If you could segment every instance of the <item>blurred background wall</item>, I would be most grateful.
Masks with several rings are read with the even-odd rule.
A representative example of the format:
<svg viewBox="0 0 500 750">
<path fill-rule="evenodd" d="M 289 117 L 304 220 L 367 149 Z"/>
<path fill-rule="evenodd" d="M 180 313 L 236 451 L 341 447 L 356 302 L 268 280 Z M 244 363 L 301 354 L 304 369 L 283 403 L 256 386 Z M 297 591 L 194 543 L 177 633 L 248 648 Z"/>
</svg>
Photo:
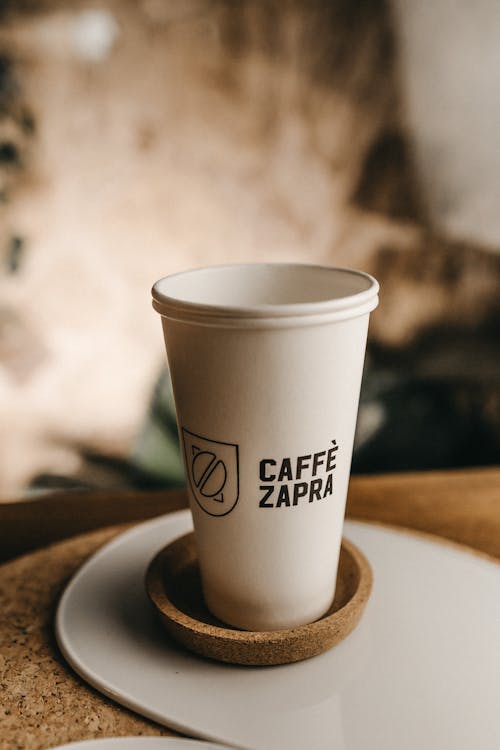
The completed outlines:
<svg viewBox="0 0 500 750">
<path fill-rule="evenodd" d="M 183 480 L 159 320 L 150 307 L 150 286 L 159 277 L 175 271 L 212 263 L 285 260 L 345 265 L 373 272 L 382 284 L 381 304 L 372 321 L 353 467 L 358 472 L 495 464 L 500 457 L 500 280 L 499 159 L 500 108 L 496 90 L 500 11 L 494 2 L 382 0 L 245 1 L 199 0 L 102 0 L 96 2 L 45 0 L 4 0 L 0 7 L 0 499 L 60 487 L 170 486 Z"/>
</svg>

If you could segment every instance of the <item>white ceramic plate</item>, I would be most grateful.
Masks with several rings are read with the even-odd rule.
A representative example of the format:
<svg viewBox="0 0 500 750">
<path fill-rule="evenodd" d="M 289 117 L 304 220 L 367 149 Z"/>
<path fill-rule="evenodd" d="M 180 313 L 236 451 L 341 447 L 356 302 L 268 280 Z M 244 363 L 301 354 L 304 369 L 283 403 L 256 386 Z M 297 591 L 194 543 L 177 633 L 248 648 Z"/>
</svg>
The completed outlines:
<svg viewBox="0 0 500 750">
<path fill-rule="evenodd" d="M 187 734 L 251 750 L 383 750 L 472 750 L 498 750 L 500 733 L 500 565 L 462 550 L 410 534 L 348 521 L 344 533 L 367 554 L 374 570 L 374 589 L 360 625 L 346 640 L 327 653 L 304 662 L 276 667 L 239 667 L 209 661 L 193 655 L 169 641 L 155 616 L 144 592 L 143 577 L 150 558 L 167 543 L 192 528 L 188 510 L 139 525 L 106 545 L 77 572 L 61 599 L 56 618 L 57 641 L 70 664 L 89 683 L 118 702 L 162 724 Z"/>
<path fill-rule="evenodd" d="M 116 738 L 89 740 L 66 744 L 52 749 L 54 750 L 228 750 L 222 746 L 194 740 L 175 738 L 128 737 Z"/>
</svg>

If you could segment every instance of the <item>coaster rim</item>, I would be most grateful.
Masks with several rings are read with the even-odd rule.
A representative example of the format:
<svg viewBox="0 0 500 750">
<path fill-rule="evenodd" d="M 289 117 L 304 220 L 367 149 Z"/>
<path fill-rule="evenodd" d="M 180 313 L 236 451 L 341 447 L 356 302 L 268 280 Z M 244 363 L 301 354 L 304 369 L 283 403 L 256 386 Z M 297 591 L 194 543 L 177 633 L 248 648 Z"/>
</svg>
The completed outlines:
<svg viewBox="0 0 500 750">
<path fill-rule="evenodd" d="M 266 631 L 241 630 L 229 625 L 215 625 L 197 619 L 177 606 L 168 595 L 163 582 L 164 565 L 175 544 L 184 548 L 194 541 L 194 531 L 176 538 L 156 552 L 147 567 L 144 584 L 149 600 L 169 636 L 189 650 L 202 656 L 229 663 L 256 666 L 285 664 L 306 659 L 329 650 L 346 638 L 359 623 L 373 587 L 373 573 L 369 561 L 357 545 L 343 536 L 341 544 L 341 553 L 347 556 L 357 575 L 354 591 L 342 605 L 334 611 L 329 610 L 314 622 L 285 629 Z"/>
</svg>

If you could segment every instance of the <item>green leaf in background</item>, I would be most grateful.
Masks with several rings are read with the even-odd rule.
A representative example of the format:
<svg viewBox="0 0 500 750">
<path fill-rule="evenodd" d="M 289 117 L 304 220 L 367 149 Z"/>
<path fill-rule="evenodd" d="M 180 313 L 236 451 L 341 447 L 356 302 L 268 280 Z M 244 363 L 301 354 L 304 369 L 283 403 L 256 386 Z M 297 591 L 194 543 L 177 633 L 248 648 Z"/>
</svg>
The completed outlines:
<svg viewBox="0 0 500 750">
<path fill-rule="evenodd" d="M 185 485 L 185 477 L 181 453 L 179 445 L 174 402 L 169 374 L 166 370 L 160 378 L 155 390 L 148 413 L 131 458 L 134 468 L 144 475 L 149 475 L 160 483 L 169 486 Z"/>
</svg>

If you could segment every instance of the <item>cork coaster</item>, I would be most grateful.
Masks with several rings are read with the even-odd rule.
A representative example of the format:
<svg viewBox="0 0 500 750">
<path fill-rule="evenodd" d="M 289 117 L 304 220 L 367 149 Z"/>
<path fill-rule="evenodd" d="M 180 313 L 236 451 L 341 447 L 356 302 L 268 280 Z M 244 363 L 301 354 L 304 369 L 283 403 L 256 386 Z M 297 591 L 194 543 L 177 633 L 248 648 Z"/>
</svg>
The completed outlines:
<svg viewBox="0 0 500 750">
<path fill-rule="evenodd" d="M 341 642 L 358 624 L 372 589 L 372 571 L 367 559 L 353 543 L 343 539 L 341 548 L 335 598 L 331 607 L 323 617 L 313 623 L 289 629 L 265 632 L 242 631 L 226 625 L 214 617 L 206 607 L 203 598 L 194 536 L 192 532 L 179 538 L 161 550 L 150 563 L 146 575 L 146 590 L 168 634 L 192 652 L 220 661 L 243 665 L 276 665 L 300 661 L 320 654 Z"/>
</svg>

